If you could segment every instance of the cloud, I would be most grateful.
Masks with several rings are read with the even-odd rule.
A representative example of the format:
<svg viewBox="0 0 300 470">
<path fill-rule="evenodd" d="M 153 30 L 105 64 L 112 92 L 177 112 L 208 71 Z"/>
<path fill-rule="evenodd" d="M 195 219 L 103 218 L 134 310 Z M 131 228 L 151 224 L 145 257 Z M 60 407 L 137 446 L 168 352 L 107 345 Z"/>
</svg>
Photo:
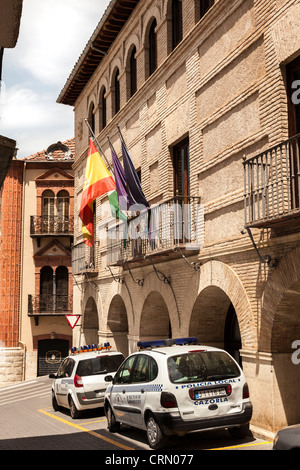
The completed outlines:
<svg viewBox="0 0 300 470">
<path fill-rule="evenodd" d="M 26 0 L 24 4 L 18 43 L 14 56 L 14 61 L 44 83 L 63 87 L 64 82 L 68 76 L 67 70 L 71 71 L 102 15 L 107 2 L 96 0 L 48 0 Z"/>
<path fill-rule="evenodd" d="M 14 49 L 5 50 L 3 68 L 3 85 L 0 98 L 0 130 L 1 134 L 16 140 L 18 149 L 18 157 L 23 158 L 46 148 L 53 143 L 66 140 L 74 136 L 74 117 L 73 108 L 56 103 L 57 98 L 78 59 L 107 7 L 110 0 L 26 0 L 23 4 L 19 38 L 17 45 Z"/>
</svg>

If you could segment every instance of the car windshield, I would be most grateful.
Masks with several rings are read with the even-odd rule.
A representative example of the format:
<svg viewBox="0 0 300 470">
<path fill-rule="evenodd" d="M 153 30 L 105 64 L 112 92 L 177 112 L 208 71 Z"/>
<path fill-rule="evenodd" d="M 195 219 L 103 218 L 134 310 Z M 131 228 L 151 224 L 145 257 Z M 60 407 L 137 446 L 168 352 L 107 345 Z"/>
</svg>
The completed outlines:
<svg viewBox="0 0 300 470">
<path fill-rule="evenodd" d="M 111 372 L 115 372 L 124 360 L 124 356 L 121 354 L 116 354 L 114 355 L 96 356 L 95 358 L 91 358 L 84 360 L 80 361 L 77 370 L 77 374 L 82 377 L 92 375 L 102 374 L 106 374 Z"/>
<path fill-rule="evenodd" d="M 241 374 L 239 368 L 230 356 L 224 352 L 220 351 L 195 351 L 186 353 L 173 356 L 168 359 L 168 369 L 171 382 L 176 383 L 188 383 L 198 381 L 214 381 L 237 377 Z"/>
</svg>

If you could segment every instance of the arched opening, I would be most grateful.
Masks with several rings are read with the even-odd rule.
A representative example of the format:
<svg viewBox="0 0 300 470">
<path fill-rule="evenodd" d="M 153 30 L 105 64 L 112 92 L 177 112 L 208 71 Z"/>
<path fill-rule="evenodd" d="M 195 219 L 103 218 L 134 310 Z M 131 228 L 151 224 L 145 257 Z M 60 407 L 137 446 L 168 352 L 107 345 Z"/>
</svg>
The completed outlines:
<svg viewBox="0 0 300 470">
<path fill-rule="evenodd" d="M 156 19 L 154 19 L 151 24 L 149 31 L 148 38 L 148 76 L 150 76 L 153 74 L 157 67 L 157 43 L 156 28 L 157 24 Z"/>
<path fill-rule="evenodd" d="M 172 49 L 176 49 L 174 48 L 182 41 L 183 35 L 183 30 L 182 9 L 182 0 L 172 0 Z"/>
<path fill-rule="evenodd" d="M 131 97 L 136 93 L 137 89 L 137 71 L 136 52 L 136 47 L 134 46 L 131 52 L 130 57 L 130 97 Z"/>
<path fill-rule="evenodd" d="M 107 323 L 108 328 L 110 333 L 112 333 L 115 347 L 118 351 L 122 352 L 125 357 L 128 355 L 128 324 L 127 313 L 124 301 L 120 295 L 116 295 L 112 300 L 109 309 Z"/>
<path fill-rule="evenodd" d="M 52 267 L 48 266 L 43 266 L 40 272 L 40 287 L 39 310 L 41 312 L 53 312 L 54 305 L 53 304 L 54 285 L 53 284 L 53 271 Z"/>
<path fill-rule="evenodd" d="M 55 301 L 56 307 L 55 311 L 57 312 L 62 311 L 60 312 L 65 312 L 69 311 L 68 305 L 69 293 L 69 277 L 68 268 L 64 266 L 60 266 L 56 269 L 55 276 Z"/>
<path fill-rule="evenodd" d="M 209 286 L 202 291 L 198 296 L 194 305 L 191 316 L 189 332 L 190 336 L 196 336 L 202 344 L 218 347 L 227 351 L 241 364 L 241 360 L 239 352 L 241 348 L 241 338 L 239 326 L 236 314 L 234 307 L 226 293 L 221 288 L 214 286 Z"/>
<path fill-rule="evenodd" d="M 83 321 L 83 331 L 84 339 L 83 344 L 98 344 L 98 333 L 99 327 L 98 312 L 96 303 L 94 298 L 90 297 L 87 302 L 85 307 Z"/>
<path fill-rule="evenodd" d="M 146 299 L 143 306 L 140 323 L 140 339 L 143 340 L 159 339 L 172 338 L 172 332 L 169 313 L 168 308 L 165 301 L 160 293 L 156 291 L 149 293 Z"/>
<path fill-rule="evenodd" d="M 101 90 L 100 94 L 99 107 L 99 118 L 100 124 L 99 128 L 100 132 L 102 130 L 106 127 L 107 121 L 107 113 L 106 94 L 106 90 L 104 86 Z"/>
<path fill-rule="evenodd" d="M 120 69 L 116 68 L 113 74 L 112 85 L 112 107 L 113 105 L 112 114 L 113 116 L 119 112 L 120 108 L 120 91 L 119 74 L 119 70 Z"/>
</svg>

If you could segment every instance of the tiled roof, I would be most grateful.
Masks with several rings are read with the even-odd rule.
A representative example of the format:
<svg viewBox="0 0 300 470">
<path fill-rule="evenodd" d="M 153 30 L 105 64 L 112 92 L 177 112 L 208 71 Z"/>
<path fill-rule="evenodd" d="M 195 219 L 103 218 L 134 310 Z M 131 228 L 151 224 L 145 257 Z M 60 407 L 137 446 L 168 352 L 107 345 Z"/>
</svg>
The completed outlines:
<svg viewBox="0 0 300 470">
<path fill-rule="evenodd" d="M 36 153 L 29 156 L 24 159 L 26 161 L 55 161 L 74 160 L 75 148 L 75 138 L 73 138 L 63 142 L 59 142 L 52 144 L 46 149 Z"/>
</svg>

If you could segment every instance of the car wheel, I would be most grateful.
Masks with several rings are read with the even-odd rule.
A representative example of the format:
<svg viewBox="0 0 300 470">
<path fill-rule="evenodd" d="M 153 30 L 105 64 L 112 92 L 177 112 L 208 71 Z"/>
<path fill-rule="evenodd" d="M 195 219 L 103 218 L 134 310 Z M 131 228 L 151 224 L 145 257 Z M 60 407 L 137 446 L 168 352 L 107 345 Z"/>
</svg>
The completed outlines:
<svg viewBox="0 0 300 470">
<path fill-rule="evenodd" d="M 249 424 L 238 427 L 230 428 L 228 430 L 230 434 L 233 438 L 243 438 L 249 435 L 250 433 Z"/>
<path fill-rule="evenodd" d="M 120 429 L 120 423 L 116 421 L 115 415 L 114 414 L 110 406 L 108 405 L 106 409 L 106 413 L 108 428 L 110 432 L 115 433 L 113 432 L 118 432 Z"/>
<path fill-rule="evenodd" d="M 60 409 L 60 408 L 58 404 L 54 393 L 52 393 L 52 406 L 54 411 L 59 411 Z"/>
<path fill-rule="evenodd" d="M 161 448 L 164 444 L 166 439 L 160 428 L 153 415 L 151 414 L 147 417 L 146 424 L 147 437 L 149 445 L 152 449 L 156 449 Z"/>
<path fill-rule="evenodd" d="M 72 398 L 70 396 L 69 398 L 70 414 L 72 419 L 76 419 L 79 418 L 81 413 L 77 410 L 76 406 Z"/>
</svg>

